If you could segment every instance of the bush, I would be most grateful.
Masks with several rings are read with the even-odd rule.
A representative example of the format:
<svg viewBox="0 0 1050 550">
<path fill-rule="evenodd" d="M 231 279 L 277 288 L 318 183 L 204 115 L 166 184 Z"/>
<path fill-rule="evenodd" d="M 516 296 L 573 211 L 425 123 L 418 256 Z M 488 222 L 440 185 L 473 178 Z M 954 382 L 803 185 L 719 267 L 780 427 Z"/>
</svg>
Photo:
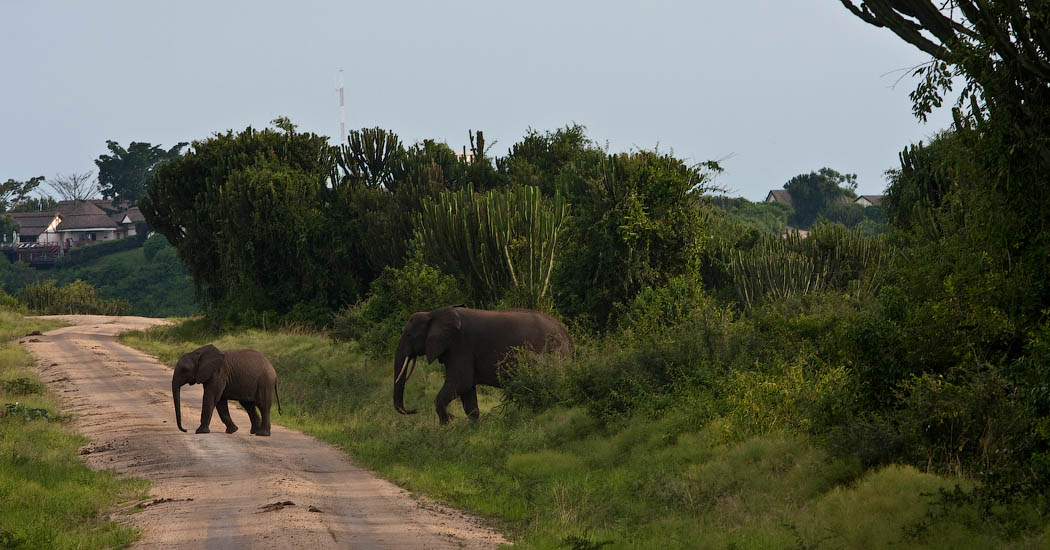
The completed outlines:
<svg viewBox="0 0 1050 550">
<path fill-rule="evenodd" d="M 431 310 L 447 305 L 465 303 L 465 294 L 454 278 L 425 263 L 418 253 L 404 267 L 397 269 L 388 267 L 371 285 L 368 298 L 338 312 L 333 319 L 332 337 L 341 340 L 357 340 L 363 349 L 375 355 L 385 355 L 393 352 L 403 327 L 409 316 L 414 312 Z"/>
<path fill-rule="evenodd" d="M 95 288 L 91 285 L 79 280 L 64 286 L 59 287 L 52 278 L 41 283 L 34 283 L 27 286 L 18 292 L 17 299 L 28 309 L 38 314 L 88 314 L 111 315 L 127 315 L 132 307 L 128 301 L 119 299 L 111 300 L 103 300 L 98 297 Z"/>
<path fill-rule="evenodd" d="M 700 209 L 702 193 L 711 188 L 711 176 L 720 169 L 714 162 L 691 166 L 674 156 L 656 151 L 638 151 L 604 156 L 571 165 L 559 176 L 574 211 L 566 233 L 566 241 L 573 244 L 572 250 L 566 253 L 555 274 L 555 305 L 561 313 L 602 331 L 615 327 L 618 308 L 629 302 L 644 288 L 665 286 L 673 277 L 692 276 L 698 272 L 707 235 Z"/>
<path fill-rule="evenodd" d="M 900 431 L 913 443 L 914 460 L 930 469 L 957 474 L 981 472 L 985 475 L 993 475 L 1016 460 L 1011 450 L 1031 426 L 1022 405 L 1014 397 L 1017 388 L 988 364 L 974 364 L 954 369 L 945 374 L 925 373 L 912 379 L 901 388 L 902 407 L 896 416 Z"/>
<path fill-rule="evenodd" d="M 143 251 L 147 261 L 153 261 L 159 251 L 171 249 L 174 253 L 174 248 L 165 236 L 158 233 L 146 239 L 143 244 Z"/>
<path fill-rule="evenodd" d="M 703 416 L 712 412 L 712 397 L 718 390 L 720 381 L 732 370 L 752 362 L 752 348 L 757 344 L 753 328 L 747 321 L 735 319 L 731 311 L 703 301 L 699 306 L 691 310 L 677 323 L 667 325 L 653 324 L 647 327 L 642 323 L 593 343 L 578 346 L 577 361 L 573 363 L 565 383 L 570 385 L 573 402 L 586 405 L 597 418 L 605 420 L 637 414 L 658 415 L 684 399 L 705 410 L 698 410 L 696 414 Z M 656 293 L 672 292 L 665 289 Z"/>
<path fill-rule="evenodd" d="M 825 433 L 829 428 L 841 425 L 852 411 L 854 384 L 847 369 L 841 366 L 826 367 L 806 361 L 804 357 L 799 357 L 795 363 L 781 367 L 782 373 L 770 374 L 755 370 L 734 372 L 729 380 L 727 397 L 731 416 L 744 433 L 754 434 L 782 430 L 798 431 L 810 433 Z"/>
<path fill-rule="evenodd" d="M 21 311 L 24 309 L 21 304 L 17 299 L 6 292 L 0 287 L 0 309 L 12 311 Z"/>
</svg>

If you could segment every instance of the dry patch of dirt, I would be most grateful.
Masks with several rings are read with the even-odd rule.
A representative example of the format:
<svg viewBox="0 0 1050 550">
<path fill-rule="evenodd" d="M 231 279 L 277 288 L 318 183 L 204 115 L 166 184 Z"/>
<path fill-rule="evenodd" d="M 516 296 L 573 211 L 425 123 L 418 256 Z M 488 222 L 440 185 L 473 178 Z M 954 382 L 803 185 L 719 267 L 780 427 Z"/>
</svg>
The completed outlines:
<svg viewBox="0 0 1050 550">
<path fill-rule="evenodd" d="M 164 321 L 150 318 L 67 315 L 54 317 L 76 324 L 27 339 L 23 345 L 35 356 L 40 374 L 75 416 L 75 429 L 92 440 L 80 453 L 89 466 L 152 480 L 154 497 L 131 508 L 134 513 L 117 518 L 142 529 L 144 536 L 133 548 L 197 549 L 258 548 L 449 548 L 488 549 L 508 543 L 501 534 L 485 527 L 474 517 L 412 495 L 350 462 L 340 450 L 275 424 L 271 437 L 255 437 L 243 430 L 227 435 L 220 429 L 208 434 L 194 434 L 192 427 L 198 424 L 201 386 L 185 386 L 182 391 L 183 414 L 189 434 L 176 429 L 170 389 L 171 369 L 147 355 L 117 343 L 115 336 L 123 331 L 144 329 Z M 245 411 L 231 406 L 231 414 L 239 425 L 250 424 Z"/>
</svg>

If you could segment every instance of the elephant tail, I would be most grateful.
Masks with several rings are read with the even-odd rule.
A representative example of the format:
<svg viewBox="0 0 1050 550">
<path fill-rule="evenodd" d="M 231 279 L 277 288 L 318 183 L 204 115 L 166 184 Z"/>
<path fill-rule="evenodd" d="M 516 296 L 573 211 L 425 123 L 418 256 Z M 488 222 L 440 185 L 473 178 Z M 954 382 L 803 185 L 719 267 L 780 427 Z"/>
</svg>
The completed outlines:
<svg viewBox="0 0 1050 550">
<path fill-rule="evenodd" d="M 274 385 L 274 389 L 275 397 L 277 402 L 278 410 L 279 414 L 283 414 L 283 411 L 281 409 L 280 400 L 277 386 L 277 382 L 275 380 Z"/>
</svg>

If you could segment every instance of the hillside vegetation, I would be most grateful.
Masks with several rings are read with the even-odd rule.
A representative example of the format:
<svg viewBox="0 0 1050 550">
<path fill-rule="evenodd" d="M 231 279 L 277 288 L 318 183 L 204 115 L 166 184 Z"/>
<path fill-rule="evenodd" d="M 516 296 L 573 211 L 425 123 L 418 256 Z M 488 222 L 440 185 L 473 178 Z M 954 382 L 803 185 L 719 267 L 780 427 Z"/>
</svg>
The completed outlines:
<svg viewBox="0 0 1050 550">
<path fill-rule="evenodd" d="M 19 298 L 23 306 L 37 313 L 86 313 L 135 315 L 157 317 L 194 315 L 200 311 L 194 299 L 193 286 L 173 248 L 162 235 L 155 235 L 135 245 L 135 239 L 129 239 L 75 249 L 78 254 L 62 260 L 50 269 L 35 269 L 19 262 L 14 264 L 0 257 L 0 280 L 5 291 Z"/>
</svg>

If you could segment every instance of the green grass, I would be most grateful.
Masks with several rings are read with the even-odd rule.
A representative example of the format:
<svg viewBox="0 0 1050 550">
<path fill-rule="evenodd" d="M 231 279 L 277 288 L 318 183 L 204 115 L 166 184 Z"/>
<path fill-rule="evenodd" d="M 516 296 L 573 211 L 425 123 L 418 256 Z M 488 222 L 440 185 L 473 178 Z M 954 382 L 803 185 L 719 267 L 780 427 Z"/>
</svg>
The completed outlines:
<svg viewBox="0 0 1050 550">
<path fill-rule="evenodd" d="M 368 468 L 408 489 L 488 517 L 521 548 L 736 548 L 1042 548 L 1050 544 L 1050 529 L 1013 532 L 991 523 L 970 504 L 948 505 L 939 492 L 973 485 L 965 479 L 940 477 L 900 465 L 864 472 L 857 460 L 832 457 L 808 435 L 771 431 L 748 436 L 736 434 L 733 419 L 697 412 L 693 406 L 672 407 L 656 416 L 600 423 L 584 408 L 556 408 L 536 413 L 502 405 L 498 389 L 481 392 L 482 421 L 470 426 L 461 411 L 449 426 L 440 426 L 430 404 L 444 378 L 440 366 L 420 364 L 406 391 L 406 404 L 420 409 L 420 415 L 398 416 L 391 403 L 392 361 L 368 359 L 353 343 L 334 343 L 323 335 L 300 332 L 245 331 L 212 340 L 201 321 L 125 335 L 123 341 L 173 364 L 180 354 L 209 342 L 221 348 L 253 347 L 269 355 L 278 371 L 284 414 L 274 420 L 339 446 Z"/>
<path fill-rule="evenodd" d="M 61 414 L 57 399 L 50 393 L 31 369 L 32 359 L 14 340 L 34 330 L 42 331 L 61 326 L 51 322 L 25 318 L 16 313 L 0 310 L 0 410 L 15 412 L 0 418 L 0 548 L 82 549 L 126 547 L 137 538 L 137 532 L 107 519 L 108 514 L 120 505 L 145 498 L 148 485 L 145 481 L 118 479 L 113 473 L 93 471 L 80 461 L 77 451 L 88 440 L 73 433 L 67 425 L 68 417 Z M 32 410 L 44 411 L 31 415 L 25 413 Z"/>
</svg>

